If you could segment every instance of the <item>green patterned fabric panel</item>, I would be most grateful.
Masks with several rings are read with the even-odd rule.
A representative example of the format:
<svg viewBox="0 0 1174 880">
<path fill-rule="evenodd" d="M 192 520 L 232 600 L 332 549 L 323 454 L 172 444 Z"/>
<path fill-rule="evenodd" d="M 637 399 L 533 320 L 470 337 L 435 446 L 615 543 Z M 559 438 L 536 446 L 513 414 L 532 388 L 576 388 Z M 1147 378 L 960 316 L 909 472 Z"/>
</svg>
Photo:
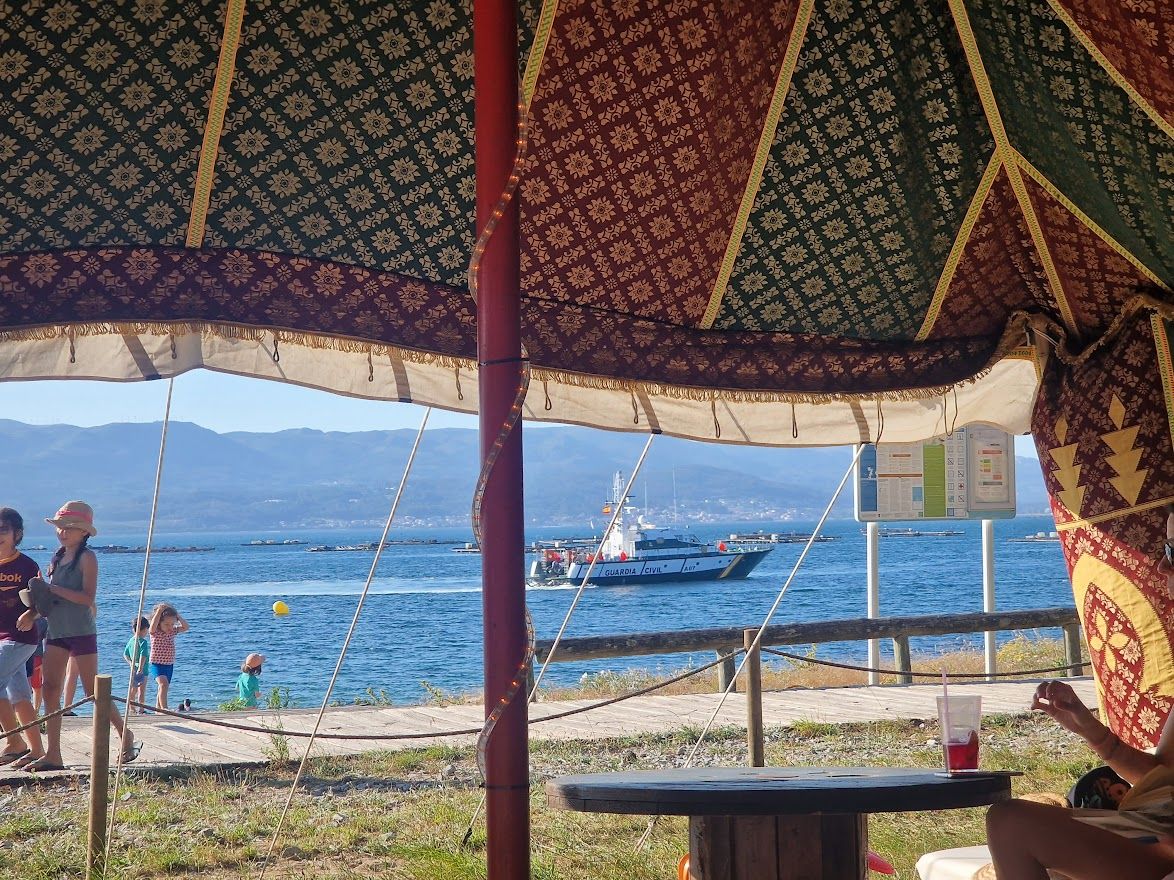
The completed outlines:
<svg viewBox="0 0 1174 880">
<path fill-rule="evenodd" d="M 1009 4 L 995 0 L 972 0 L 970 16 L 1011 144 L 1076 205 L 1166 283 L 1174 287 L 1174 143 L 1129 98 L 1043 2 Z"/>
<path fill-rule="evenodd" d="M 248 4 L 207 226 L 206 246 L 232 246 L 310 256 L 462 287 L 473 240 L 474 213 L 472 0 L 424 0 L 390 3 L 372 0 L 311 8 L 292 0 L 261 0 Z M 536 21 L 538 4 L 526 3 L 526 20 Z M 523 33 L 523 58 L 532 39 L 531 26 Z"/>
<path fill-rule="evenodd" d="M 720 329 L 774 330 L 890 340 L 912 338 L 919 330 L 964 214 L 994 150 L 955 29 L 945 4 L 913 0 L 864 8 L 845 0 L 817 3 L 731 281 L 714 327 Z"/>
<path fill-rule="evenodd" d="M 165 4 L 159 0 L 140 0 L 134 4 L 100 3 L 5 4 L 0 10 L 0 253 L 115 245 L 182 245 L 185 239 L 194 180 L 223 26 L 224 4 Z"/>
</svg>

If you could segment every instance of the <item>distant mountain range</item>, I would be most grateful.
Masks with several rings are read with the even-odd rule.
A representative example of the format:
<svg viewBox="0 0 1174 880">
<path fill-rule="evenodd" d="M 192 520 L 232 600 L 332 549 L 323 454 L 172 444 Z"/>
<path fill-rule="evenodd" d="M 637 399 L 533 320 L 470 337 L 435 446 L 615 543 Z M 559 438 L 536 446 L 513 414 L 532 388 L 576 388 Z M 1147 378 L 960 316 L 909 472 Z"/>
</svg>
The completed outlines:
<svg viewBox="0 0 1174 880">
<path fill-rule="evenodd" d="M 187 422 L 170 424 L 158 514 L 158 528 L 168 531 L 268 530 L 382 525 L 416 433 L 412 430 L 342 433 L 304 429 L 267 433 L 217 433 Z M 852 457 L 847 448 L 775 449 L 699 443 L 658 436 L 634 489 L 634 500 L 662 519 L 725 521 L 809 519 L 819 515 Z M 94 505 L 100 526 L 108 532 L 144 532 L 149 518 L 161 424 L 124 423 L 88 428 L 64 425 L 36 426 L 0 419 L 0 437 L 6 469 L 0 504 L 16 507 L 29 522 L 29 536 L 44 533 L 37 523 L 66 499 L 82 498 Z M 631 468 L 646 437 L 575 427 L 527 428 L 524 434 L 527 525 L 602 525 L 601 503 L 610 489 L 613 472 Z M 396 522 L 403 526 L 466 525 L 478 468 L 478 434 L 470 429 L 436 429 L 425 434 Z M 1019 512 L 1044 514 L 1049 509 L 1037 460 L 1017 459 Z M 850 484 L 833 512 L 836 517 L 852 516 Z"/>
</svg>

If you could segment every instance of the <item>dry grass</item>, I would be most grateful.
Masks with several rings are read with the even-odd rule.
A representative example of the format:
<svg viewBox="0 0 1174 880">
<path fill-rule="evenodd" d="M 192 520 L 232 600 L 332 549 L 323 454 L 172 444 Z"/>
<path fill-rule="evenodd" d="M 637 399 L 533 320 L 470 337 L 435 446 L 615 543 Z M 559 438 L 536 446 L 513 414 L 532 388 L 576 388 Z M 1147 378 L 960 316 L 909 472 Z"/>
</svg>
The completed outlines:
<svg viewBox="0 0 1174 880">
<path fill-rule="evenodd" d="M 407 880 L 479 880 L 485 876 L 483 826 L 479 824 L 468 848 L 459 844 L 480 797 L 472 749 L 436 748 L 315 760 L 287 822 L 267 877 L 312 880 L 391 878 Z M 161 877 L 222 878 L 257 877 L 293 773 L 286 767 L 215 776 L 197 773 L 185 780 L 131 779 L 124 787 L 109 877 L 124 880 Z M 676 861 L 687 849 L 686 822 L 678 817 L 660 820 L 647 849 L 635 852 L 634 845 L 647 826 L 647 818 L 561 812 L 546 807 L 542 781 L 558 774 L 677 765 L 694 740 L 692 732 L 591 742 L 545 742 L 533 744 L 531 808 L 534 880 L 586 877 L 662 880 L 672 876 Z M 82 876 L 86 792 L 48 787 L 25 790 L 0 807 L 0 877 L 42 880 Z M 802 725 L 768 730 L 767 763 L 778 765 L 936 766 L 940 754 L 921 723 L 911 721 L 848 725 Z M 983 765 L 1019 768 L 1028 775 L 1015 781 L 1016 791 L 1063 791 L 1096 761 L 1082 744 L 1039 715 L 985 719 Z M 982 841 L 982 809 L 925 814 L 879 814 L 870 819 L 871 844 L 909 877 L 921 852 Z M 700 753 L 702 764 L 737 765 L 744 761 L 744 733 L 736 729 L 718 730 Z"/>
</svg>

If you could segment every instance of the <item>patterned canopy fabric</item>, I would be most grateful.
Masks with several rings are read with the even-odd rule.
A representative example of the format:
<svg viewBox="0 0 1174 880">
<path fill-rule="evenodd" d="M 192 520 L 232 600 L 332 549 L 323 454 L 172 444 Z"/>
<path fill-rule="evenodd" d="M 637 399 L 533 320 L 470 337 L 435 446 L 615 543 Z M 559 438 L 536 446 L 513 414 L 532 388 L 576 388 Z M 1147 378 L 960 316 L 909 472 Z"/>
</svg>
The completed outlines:
<svg viewBox="0 0 1174 880">
<path fill-rule="evenodd" d="M 527 0 L 521 10 L 524 118 L 521 192 L 523 331 L 535 381 L 527 416 L 725 440 L 800 444 L 922 437 L 977 418 L 1026 431 L 1042 344 L 1072 361 L 1140 310 L 1168 314 L 1174 275 L 1174 86 L 1171 12 L 1164 3 L 1119 5 L 1082 1 L 896 0 L 892 2 Z M 0 332 L 11 355 L 0 366 L 5 377 L 74 376 L 132 379 L 206 366 L 364 395 L 475 409 L 475 304 L 464 281 L 474 238 L 471 9 L 468 3 L 239 0 L 202 5 L 143 0 L 132 3 L 27 3 L 6 8 L 0 24 Z"/>
</svg>

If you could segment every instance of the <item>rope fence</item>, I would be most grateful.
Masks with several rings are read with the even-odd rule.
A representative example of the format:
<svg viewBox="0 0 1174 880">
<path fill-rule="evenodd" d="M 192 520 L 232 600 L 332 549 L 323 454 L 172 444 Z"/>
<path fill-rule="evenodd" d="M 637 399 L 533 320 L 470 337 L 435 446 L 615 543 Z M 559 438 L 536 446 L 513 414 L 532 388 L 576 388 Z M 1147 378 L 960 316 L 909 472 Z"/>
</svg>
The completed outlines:
<svg viewBox="0 0 1174 880">
<path fill-rule="evenodd" d="M 941 680 L 941 671 L 931 672 L 920 672 L 905 670 L 869 667 L 813 658 L 770 648 L 760 648 L 763 653 L 785 658 L 789 660 L 822 666 L 866 673 L 877 673 L 886 675 L 905 676 Z M 1064 671 L 1074 668 L 1085 668 L 1091 665 L 1089 661 L 1066 663 L 1053 667 L 991 673 L 981 672 L 968 673 L 964 672 L 950 672 L 950 678 L 1010 678 L 1036 675 Z"/>
<path fill-rule="evenodd" d="M 397 741 L 474 735 L 482 732 L 482 726 L 436 731 L 404 733 L 354 734 L 288 730 L 281 727 L 233 722 L 201 715 L 162 709 L 118 696 L 111 696 L 114 702 L 187 722 L 251 733 L 341 741 Z M 713 661 L 630 692 L 564 711 L 530 719 L 529 724 L 535 725 L 590 712 L 648 694 L 704 673 L 744 653 L 746 649 L 738 649 L 717 656 Z M 886 675 L 910 675 L 921 678 L 940 680 L 941 672 L 912 672 L 886 668 L 879 668 L 814 658 L 770 648 L 760 648 L 762 653 L 780 657 L 792 661 L 865 673 L 874 672 Z M 1064 671 L 1076 667 L 1085 668 L 1091 664 L 1087 661 L 1081 663 L 994 673 L 951 673 L 951 678 L 1008 678 L 1032 676 Z M 64 714 L 94 701 L 94 697 L 86 697 L 52 713 L 39 717 L 33 722 L 1 732 L 6 735 L 19 733 L 42 723 L 45 719 Z"/>
<path fill-rule="evenodd" d="M 210 726 L 247 732 L 292 737 L 347 741 L 389 741 L 436 738 L 478 734 L 482 733 L 482 726 L 442 731 L 435 731 L 395 734 L 345 734 L 287 730 L 283 728 L 237 723 L 190 713 L 184 713 L 160 709 L 114 695 L 113 701 L 142 709 L 149 709 L 158 714 Z M 632 692 L 546 716 L 529 719 L 531 725 L 564 718 L 592 711 L 636 697 L 642 696 L 702 673 L 743 652 L 734 651 L 718 657 L 711 662 Z"/>
<path fill-rule="evenodd" d="M 0 735 L 8 736 L 13 735 L 38 726 L 48 719 L 53 717 L 62 716 L 69 712 L 94 700 L 93 696 L 89 696 L 53 712 L 37 717 L 34 721 L 13 728 L 0 731 Z"/>
</svg>

